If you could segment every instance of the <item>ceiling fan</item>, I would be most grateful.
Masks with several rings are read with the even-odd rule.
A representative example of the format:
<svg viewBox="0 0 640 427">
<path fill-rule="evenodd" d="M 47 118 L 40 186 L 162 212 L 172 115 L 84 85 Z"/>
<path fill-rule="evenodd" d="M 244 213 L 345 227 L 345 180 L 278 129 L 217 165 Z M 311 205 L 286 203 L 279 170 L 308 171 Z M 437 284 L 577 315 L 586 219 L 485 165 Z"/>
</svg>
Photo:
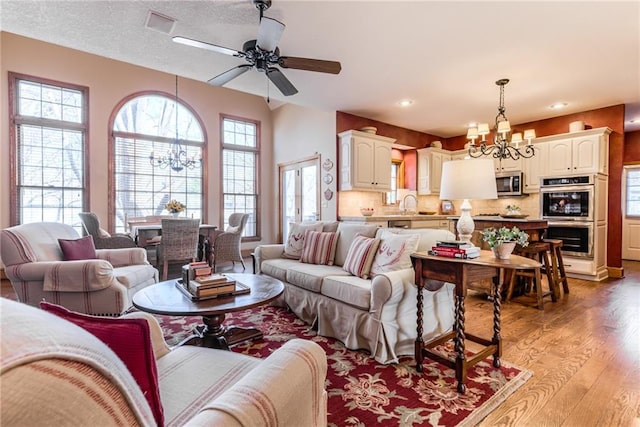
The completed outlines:
<svg viewBox="0 0 640 427">
<path fill-rule="evenodd" d="M 245 42 L 241 51 L 181 36 L 172 37 L 174 42 L 205 49 L 245 59 L 248 63 L 230 69 L 212 78 L 207 82 L 215 86 L 222 86 L 254 67 L 260 72 L 264 72 L 272 83 L 286 96 L 295 95 L 298 91 L 276 65 L 280 67 L 334 74 L 338 74 L 341 70 L 340 62 L 306 58 L 281 56 L 277 46 L 285 28 L 284 24 L 274 19 L 262 15 L 271 6 L 272 0 L 251 0 L 260 13 L 260 22 L 257 39 Z"/>
</svg>

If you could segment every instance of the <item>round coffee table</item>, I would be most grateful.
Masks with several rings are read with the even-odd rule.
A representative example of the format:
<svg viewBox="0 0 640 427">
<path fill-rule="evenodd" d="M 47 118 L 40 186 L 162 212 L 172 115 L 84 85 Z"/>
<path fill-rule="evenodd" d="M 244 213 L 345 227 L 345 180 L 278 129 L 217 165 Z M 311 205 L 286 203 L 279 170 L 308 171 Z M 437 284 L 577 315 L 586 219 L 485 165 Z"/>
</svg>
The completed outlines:
<svg viewBox="0 0 640 427">
<path fill-rule="evenodd" d="M 245 328 L 222 325 L 226 314 L 248 309 L 265 304 L 275 299 L 283 293 L 284 287 L 282 282 L 268 276 L 248 274 L 227 274 L 227 276 L 251 288 L 249 293 L 232 296 L 227 296 L 197 301 L 193 301 L 177 288 L 175 279 L 162 282 L 146 287 L 134 294 L 133 299 L 133 304 L 136 308 L 149 313 L 174 316 L 202 316 L 204 325 L 195 328 L 193 335 L 182 341 L 179 345 L 187 344 L 224 349 L 228 350 L 231 345 L 247 340 L 263 338 L 262 332 L 256 328 Z"/>
</svg>

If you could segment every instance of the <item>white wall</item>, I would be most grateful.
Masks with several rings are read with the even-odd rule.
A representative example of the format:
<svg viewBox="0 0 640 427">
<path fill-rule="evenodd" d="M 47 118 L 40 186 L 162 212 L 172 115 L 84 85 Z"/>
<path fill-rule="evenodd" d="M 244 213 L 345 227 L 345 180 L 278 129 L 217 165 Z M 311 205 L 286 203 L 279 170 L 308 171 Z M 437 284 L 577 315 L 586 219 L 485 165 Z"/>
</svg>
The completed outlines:
<svg viewBox="0 0 640 427">
<path fill-rule="evenodd" d="M 175 77 L 169 74 L 54 45 L 4 32 L 0 32 L 0 218 L 0 228 L 10 227 L 9 204 L 10 194 L 9 181 L 10 165 L 9 150 L 8 71 L 89 87 L 89 146 L 90 160 L 89 164 L 90 202 L 89 209 L 97 214 L 102 223 L 106 224 L 108 216 L 108 152 L 109 118 L 118 102 L 133 93 L 143 91 L 164 91 L 170 95 L 175 92 Z M 259 178 L 262 183 L 273 183 L 273 134 L 271 113 L 263 98 L 224 88 L 214 87 L 204 82 L 180 78 L 179 97 L 196 111 L 204 123 L 208 143 L 206 171 L 207 211 L 204 221 L 221 226 L 220 195 L 220 113 L 234 115 L 261 121 L 261 174 Z M 262 212 L 269 212 L 277 199 L 277 188 L 270 185 L 262 185 Z M 272 222 L 267 215 L 262 225 L 263 242 L 273 241 L 275 235 L 271 226 Z"/>
<path fill-rule="evenodd" d="M 320 154 L 321 164 L 329 159 L 335 164 L 330 171 L 321 170 L 321 220 L 335 220 L 337 216 L 337 173 L 336 146 L 337 142 L 336 129 L 336 116 L 335 111 L 326 112 L 294 105 L 286 104 L 274 110 L 272 114 L 274 134 L 273 139 L 274 144 L 272 182 L 273 187 L 277 190 L 279 183 L 278 164 L 286 163 L 306 158 L 315 154 Z M 271 228 L 278 231 L 278 206 L 271 215 Z M 333 176 L 333 182 L 327 186 L 322 179 L 327 173 Z M 327 188 L 333 192 L 332 200 L 325 200 L 324 193 Z"/>
</svg>

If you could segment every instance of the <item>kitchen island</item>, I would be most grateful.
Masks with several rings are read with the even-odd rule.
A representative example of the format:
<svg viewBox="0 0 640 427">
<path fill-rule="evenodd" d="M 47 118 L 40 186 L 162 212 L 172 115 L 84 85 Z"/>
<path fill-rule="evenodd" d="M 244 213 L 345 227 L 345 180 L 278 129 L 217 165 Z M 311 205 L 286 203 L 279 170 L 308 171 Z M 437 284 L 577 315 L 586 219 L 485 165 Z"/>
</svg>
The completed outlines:
<svg viewBox="0 0 640 427">
<path fill-rule="evenodd" d="M 451 228 L 452 224 L 448 216 L 435 214 L 431 215 L 423 214 L 375 214 L 371 216 L 339 216 L 338 221 L 367 224 L 374 224 L 384 228 L 402 228 L 415 229 L 422 228 L 445 229 L 455 231 Z"/>
<path fill-rule="evenodd" d="M 530 242 L 542 240 L 544 231 L 548 228 L 548 221 L 537 218 L 511 218 L 500 216 L 474 216 L 473 219 L 475 225 L 475 229 L 471 241 L 477 246 L 483 247 L 481 235 L 481 231 L 488 228 L 498 228 L 505 227 L 510 228 L 517 227 L 528 234 Z M 459 217 L 446 217 L 453 222 L 454 231 L 457 225 L 457 221 Z"/>
</svg>

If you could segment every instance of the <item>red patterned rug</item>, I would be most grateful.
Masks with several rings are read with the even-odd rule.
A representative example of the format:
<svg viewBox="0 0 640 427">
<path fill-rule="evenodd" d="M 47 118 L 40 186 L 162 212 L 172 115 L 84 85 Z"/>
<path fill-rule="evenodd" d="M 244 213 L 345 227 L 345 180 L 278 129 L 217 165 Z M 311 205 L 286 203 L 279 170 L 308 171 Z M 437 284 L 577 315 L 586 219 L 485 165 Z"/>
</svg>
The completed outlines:
<svg viewBox="0 0 640 427">
<path fill-rule="evenodd" d="M 264 339 L 237 344 L 232 351 L 263 358 L 292 338 L 309 339 L 319 344 L 325 350 L 328 361 L 326 388 L 329 396 L 328 405 L 328 421 L 330 426 L 407 426 L 416 425 L 447 426 L 474 425 L 478 423 L 530 378 L 532 373 L 501 360 L 502 366 L 499 370 L 492 366 L 490 358 L 476 365 L 468 371 L 467 390 L 463 396 L 456 392 L 454 371 L 436 362 L 425 359 L 423 373 L 415 371 L 415 360 L 410 357 L 403 358 L 399 364 L 381 365 L 363 351 L 351 351 L 338 341 L 320 336 L 292 313 L 277 307 L 265 306 L 227 316 L 225 325 L 257 326 L 264 332 Z M 196 317 L 180 317 L 156 316 L 160 321 L 168 343 L 173 346 L 189 335 L 192 329 L 200 320 Z"/>
</svg>

